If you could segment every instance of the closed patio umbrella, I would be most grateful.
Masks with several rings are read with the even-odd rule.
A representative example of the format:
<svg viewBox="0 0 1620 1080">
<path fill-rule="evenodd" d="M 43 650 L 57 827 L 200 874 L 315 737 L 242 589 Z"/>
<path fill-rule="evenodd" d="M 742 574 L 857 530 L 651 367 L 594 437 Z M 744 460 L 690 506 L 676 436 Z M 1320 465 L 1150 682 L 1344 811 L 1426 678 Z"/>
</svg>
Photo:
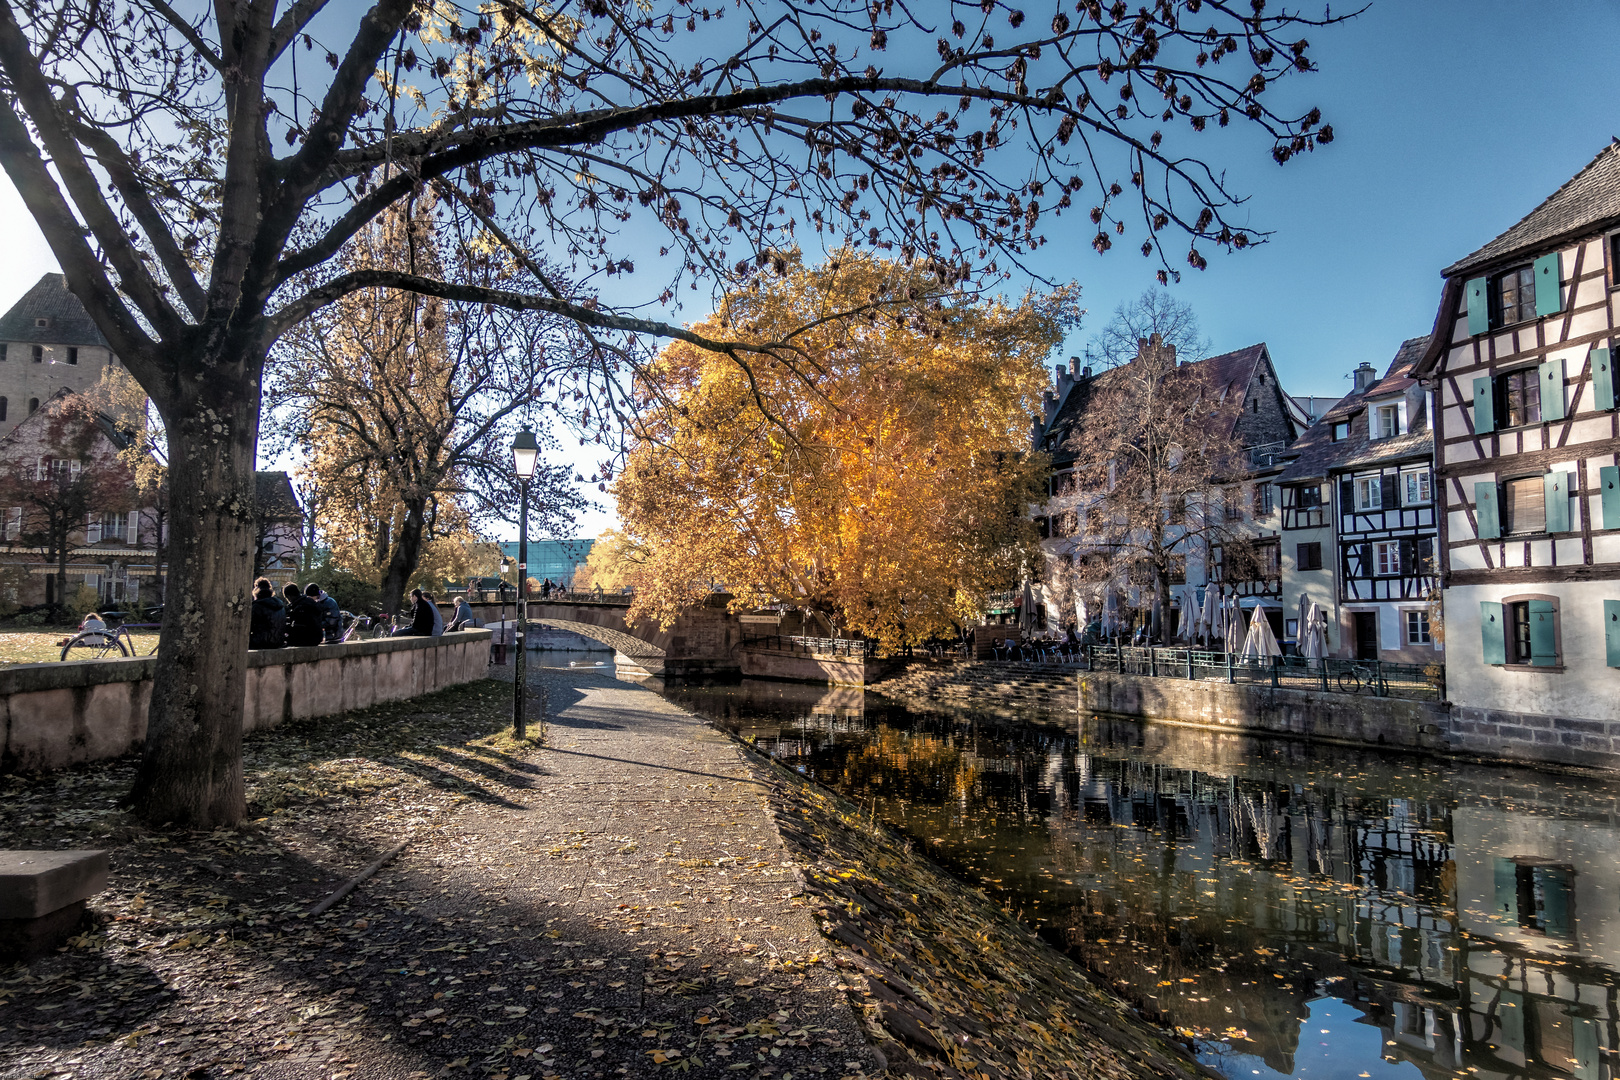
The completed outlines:
<svg viewBox="0 0 1620 1080">
<path fill-rule="evenodd" d="M 1200 612 L 1197 596 L 1196 587 L 1189 584 L 1182 584 L 1180 591 L 1180 615 L 1177 639 L 1190 645 L 1194 641 L 1200 619 Z"/>
<path fill-rule="evenodd" d="M 1208 642 L 1213 642 L 1219 635 L 1219 631 L 1215 628 L 1219 618 L 1219 610 L 1218 589 L 1213 586 L 1206 586 L 1204 600 L 1198 629 Z"/>
<path fill-rule="evenodd" d="M 1310 606 L 1314 603 L 1306 593 L 1302 592 L 1299 597 L 1296 636 L 1296 646 L 1302 654 L 1308 623 Z"/>
<path fill-rule="evenodd" d="M 1320 659 L 1326 656 L 1325 614 L 1316 602 L 1312 601 L 1309 605 L 1306 616 L 1301 625 L 1300 646 L 1301 655 L 1311 659 Z"/>
<path fill-rule="evenodd" d="M 1118 607 L 1118 600 L 1112 588 L 1106 590 L 1103 603 L 1102 622 L 1102 633 L 1105 638 L 1117 632 L 1119 628 Z"/>
<path fill-rule="evenodd" d="M 1281 655 L 1281 650 L 1263 610 L 1257 608 L 1253 611 L 1248 632 L 1243 643 L 1241 656 L 1245 659 L 1252 657 L 1262 659 Z"/>
<path fill-rule="evenodd" d="M 1074 595 L 1074 599 L 1076 630 L 1078 634 L 1084 635 L 1089 623 L 1089 612 L 1085 597 L 1080 589 L 1076 588 Z"/>
<path fill-rule="evenodd" d="M 1241 650 L 1244 639 L 1244 626 L 1237 597 L 1228 597 L 1224 604 L 1225 651 L 1236 654 Z"/>
</svg>

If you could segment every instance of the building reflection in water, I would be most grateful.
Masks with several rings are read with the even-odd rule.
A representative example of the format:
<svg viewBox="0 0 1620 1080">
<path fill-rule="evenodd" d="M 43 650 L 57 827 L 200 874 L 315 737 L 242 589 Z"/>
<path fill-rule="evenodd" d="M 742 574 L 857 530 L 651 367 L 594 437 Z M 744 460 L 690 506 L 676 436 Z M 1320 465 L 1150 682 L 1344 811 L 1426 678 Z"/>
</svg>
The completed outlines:
<svg viewBox="0 0 1620 1080">
<path fill-rule="evenodd" d="M 1498 769 L 1132 722 L 1021 723 L 911 710 L 858 692 L 745 682 L 742 686 L 670 690 L 670 696 L 752 740 L 778 759 L 855 799 L 921 842 L 944 864 L 982 885 L 1142 1010 L 1196 1039 L 1206 1061 L 1229 1075 L 1440 1076 L 1609 1080 L 1615 1060 L 1620 980 L 1620 800 L 1607 784 L 1516 769 Z"/>
</svg>

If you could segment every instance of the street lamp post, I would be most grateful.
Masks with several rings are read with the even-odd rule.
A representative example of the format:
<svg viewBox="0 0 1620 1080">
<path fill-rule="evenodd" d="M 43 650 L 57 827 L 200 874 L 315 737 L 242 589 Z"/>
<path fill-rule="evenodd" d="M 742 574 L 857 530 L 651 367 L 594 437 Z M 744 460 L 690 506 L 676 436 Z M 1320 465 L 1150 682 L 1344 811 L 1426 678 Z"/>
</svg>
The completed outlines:
<svg viewBox="0 0 1620 1080">
<path fill-rule="evenodd" d="M 514 673 L 513 729 L 514 737 L 520 740 L 526 736 L 525 710 L 526 680 L 527 536 L 527 497 L 528 485 L 536 468 L 539 449 L 534 433 L 526 426 L 515 436 L 512 447 L 515 472 L 520 484 L 520 516 L 517 558 L 518 586 L 516 624 L 516 653 Z"/>
</svg>

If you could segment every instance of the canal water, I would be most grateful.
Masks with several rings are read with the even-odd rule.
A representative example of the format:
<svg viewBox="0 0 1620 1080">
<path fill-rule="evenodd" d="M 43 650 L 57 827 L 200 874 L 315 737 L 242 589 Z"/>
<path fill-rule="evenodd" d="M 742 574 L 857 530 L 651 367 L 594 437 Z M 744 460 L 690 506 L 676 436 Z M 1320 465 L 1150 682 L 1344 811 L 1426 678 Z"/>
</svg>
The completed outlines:
<svg viewBox="0 0 1620 1080">
<path fill-rule="evenodd" d="M 1015 719 L 911 708 L 856 690 L 746 682 L 740 685 L 668 688 L 665 695 L 863 806 L 927 848 L 939 862 L 1005 904 L 1098 979 L 1194 1042 L 1202 1060 L 1232 1080 L 1289 1076 L 1318 1078 L 1519 1077 L 1613 1080 L 1620 1008 L 1620 795 L 1613 784 L 1524 770 L 1486 767 L 1119 720 L 1032 715 Z"/>
</svg>

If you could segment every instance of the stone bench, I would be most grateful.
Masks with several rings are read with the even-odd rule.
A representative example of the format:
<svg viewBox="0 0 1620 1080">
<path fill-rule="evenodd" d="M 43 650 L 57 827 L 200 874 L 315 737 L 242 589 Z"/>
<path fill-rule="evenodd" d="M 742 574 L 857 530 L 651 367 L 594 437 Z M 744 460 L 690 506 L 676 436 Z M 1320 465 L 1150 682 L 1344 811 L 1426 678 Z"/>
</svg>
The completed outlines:
<svg viewBox="0 0 1620 1080">
<path fill-rule="evenodd" d="M 109 860 L 105 850 L 33 851 L 0 850 L 0 960 L 26 959 L 51 950 L 78 928 L 84 916 L 87 899 L 108 886 Z"/>
</svg>

